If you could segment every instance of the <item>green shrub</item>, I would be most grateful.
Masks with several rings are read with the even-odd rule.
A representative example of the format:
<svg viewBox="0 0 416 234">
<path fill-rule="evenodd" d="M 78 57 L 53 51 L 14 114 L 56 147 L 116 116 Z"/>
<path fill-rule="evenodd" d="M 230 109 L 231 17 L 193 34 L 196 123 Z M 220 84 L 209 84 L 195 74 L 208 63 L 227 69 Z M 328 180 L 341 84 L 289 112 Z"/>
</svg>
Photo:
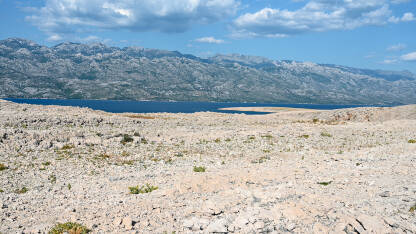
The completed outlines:
<svg viewBox="0 0 416 234">
<path fill-rule="evenodd" d="M 23 187 L 23 188 L 15 190 L 15 193 L 20 194 L 26 193 L 29 189 L 28 189 L 25 187 Z"/>
<path fill-rule="evenodd" d="M 144 144 L 148 144 L 148 142 L 144 137 L 142 138 L 141 139 L 141 143 Z"/>
<path fill-rule="evenodd" d="M 260 158 L 256 160 L 252 160 L 251 163 L 263 163 L 267 161 L 268 160 L 270 160 L 270 157 L 266 156 L 264 156 L 260 157 Z"/>
<path fill-rule="evenodd" d="M 218 138 L 213 141 L 216 143 L 220 143 L 221 142 L 220 138 Z"/>
<path fill-rule="evenodd" d="M 321 185 L 326 186 L 330 185 L 332 182 L 333 181 L 328 181 L 330 182 L 318 182 L 317 184 Z"/>
<path fill-rule="evenodd" d="M 62 146 L 61 150 L 67 150 L 71 149 L 75 147 L 73 144 L 67 144 L 63 146 Z"/>
<path fill-rule="evenodd" d="M 318 118 L 314 118 L 313 121 L 313 123 L 318 123 L 319 121 L 319 119 Z"/>
<path fill-rule="evenodd" d="M 0 164 L 0 171 L 2 171 L 7 169 L 9 168 L 5 165 L 1 163 Z"/>
<path fill-rule="evenodd" d="M 411 139 L 407 142 L 409 143 L 413 143 L 411 144 L 416 143 L 416 140 L 412 139 Z"/>
<path fill-rule="evenodd" d="M 326 137 L 332 137 L 332 135 L 331 134 L 326 132 L 322 132 L 321 135 L 321 136 Z"/>
<path fill-rule="evenodd" d="M 414 213 L 415 213 L 416 209 L 416 202 L 411 208 L 410 206 L 409 212 Z"/>
<path fill-rule="evenodd" d="M 61 223 L 56 224 L 49 232 L 49 234 L 62 234 L 66 233 L 71 234 L 85 234 L 90 232 L 90 230 L 86 227 L 80 224 L 71 222 L 61 224 Z"/>
<path fill-rule="evenodd" d="M 153 191 L 158 189 L 158 187 L 157 186 L 153 186 L 147 183 L 145 186 L 138 186 L 140 185 L 133 187 L 129 187 L 129 189 L 131 194 L 140 194 L 149 193 Z"/>
<path fill-rule="evenodd" d="M 55 175 L 50 175 L 48 178 L 49 181 L 54 184 L 54 182 L 55 184 L 57 179 Z"/>
<path fill-rule="evenodd" d="M 300 138 L 303 138 L 308 139 L 309 137 L 309 135 L 305 135 L 307 134 L 300 136 Z"/>
<path fill-rule="evenodd" d="M 124 134 L 121 141 L 120 142 L 124 145 L 130 142 L 133 142 L 134 139 L 129 135 L 128 134 Z"/>
<path fill-rule="evenodd" d="M 206 170 L 206 168 L 202 166 L 198 167 L 194 166 L 193 169 L 194 172 L 205 172 Z"/>
</svg>

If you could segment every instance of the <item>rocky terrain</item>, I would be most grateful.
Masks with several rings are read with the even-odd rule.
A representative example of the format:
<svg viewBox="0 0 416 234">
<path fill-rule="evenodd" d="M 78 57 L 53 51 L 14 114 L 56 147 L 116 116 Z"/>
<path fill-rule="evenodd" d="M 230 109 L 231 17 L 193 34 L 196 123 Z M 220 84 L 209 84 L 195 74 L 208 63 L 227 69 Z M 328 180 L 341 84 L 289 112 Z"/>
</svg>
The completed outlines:
<svg viewBox="0 0 416 234">
<path fill-rule="evenodd" d="M 239 55 L 218 55 L 205 59 L 173 51 L 167 51 L 134 47 L 119 48 L 97 43 L 90 44 L 62 43 L 52 47 L 46 47 L 24 39 L 12 38 L 0 41 L 0 98 L 44 98 L 69 99 L 149 100 L 202 101 L 231 102 L 290 103 L 352 104 L 416 104 L 416 75 L 408 71 L 398 72 L 351 68 L 342 66 L 282 60 L 278 61 L 260 57 Z"/>
<path fill-rule="evenodd" d="M 82 108 L 18 104 L 0 101 L 0 233 L 46 233 L 59 223 L 73 222 L 85 226 L 93 233 L 416 233 L 416 105 L 387 108 L 363 108 L 328 111 L 282 111 L 266 115 L 225 114 L 208 112 L 189 114 L 114 114 Z"/>
</svg>

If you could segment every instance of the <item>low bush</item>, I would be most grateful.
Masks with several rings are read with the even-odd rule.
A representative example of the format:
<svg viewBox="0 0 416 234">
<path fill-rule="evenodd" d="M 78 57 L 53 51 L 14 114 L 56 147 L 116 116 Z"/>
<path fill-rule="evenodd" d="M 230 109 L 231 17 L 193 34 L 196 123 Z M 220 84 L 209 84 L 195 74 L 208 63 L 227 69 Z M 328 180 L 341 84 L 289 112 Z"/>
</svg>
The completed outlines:
<svg viewBox="0 0 416 234">
<path fill-rule="evenodd" d="M 66 233 L 71 234 L 85 234 L 90 232 L 90 230 L 86 227 L 80 224 L 71 222 L 66 222 L 68 223 L 59 223 L 54 226 L 49 232 L 49 234 L 62 234 Z"/>
<path fill-rule="evenodd" d="M 138 186 L 130 187 L 129 188 L 131 194 L 140 194 L 149 193 L 153 191 L 158 189 L 158 187 L 157 186 L 153 186 L 147 183 L 147 184 L 143 186 L 139 186 L 138 184 Z"/>
</svg>

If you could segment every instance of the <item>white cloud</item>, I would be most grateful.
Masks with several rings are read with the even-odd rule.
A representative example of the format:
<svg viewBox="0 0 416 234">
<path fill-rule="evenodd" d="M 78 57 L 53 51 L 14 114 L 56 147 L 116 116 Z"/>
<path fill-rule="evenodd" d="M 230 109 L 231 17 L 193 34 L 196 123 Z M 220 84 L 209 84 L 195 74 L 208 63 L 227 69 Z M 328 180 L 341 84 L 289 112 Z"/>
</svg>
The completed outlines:
<svg viewBox="0 0 416 234">
<path fill-rule="evenodd" d="M 416 50 L 415 52 L 409 53 L 401 56 L 401 60 L 408 61 L 416 61 Z"/>
<path fill-rule="evenodd" d="M 285 9 L 281 9 L 265 8 L 254 13 L 247 13 L 237 18 L 234 22 L 234 35 L 259 36 L 264 36 L 269 37 L 275 35 L 282 37 L 307 32 L 320 32 L 334 30 L 351 30 L 359 27 L 371 25 L 383 25 L 396 19 L 392 14 L 390 7 L 390 1 L 386 0 L 340 0 L 336 1 L 326 0 L 310 0 L 301 8 L 293 11 Z M 407 21 L 413 18 L 413 14 L 407 13 L 397 20 L 400 21 Z M 400 1 L 394 1 L 396 4 Z"/>
<path fill-rule="evenodd" d="M 126 29 L 134 31 L 150 31 L 173 32 L 181 32 L 185 31 L 195 24 L 213 23 L 235 14 L 239 5 L 239 0 L 135 0 L 45 0 L 45 5 L 40 8 L 32 8 L 33 13 L 26 18 L 48 34 L 64 34 L 78 32 L 87 32 L 105 29 Z"/>
<path fill-rule="evenodd" d="M 217 39 L 213 37 L 204 37 L 200 38 L 194 40 L 197 42 L 204 43 L 219 44 L 225 43 L 225 41 L 221 39 Z"/>
<path fill-rule="evenodd" d="M 386 50 L 389 51 L 401 51 L 407 48 L 407 45 L 402 43 L 398 43 L 400 44 L 393 45 L 387 48 Z"/>
<path fill-rule="evenodd" d="M 57 34 L 54 34 L 50 35 L 47 39 L 47 41 L 59 41 L 63 39 L 62 36 L 61 36 Z"/>
<path fill-rule="evenodd" d="M 412 21 L 416 20 L 413 14 L 414 13 L 407 12 L 409 13 L 405 13 L 402 17 L 401 20 L 405 22 Z"/>
<path fill-rule="evenodd" d="M 404 22 L 408 22 L 416 20 L 416 19 L 413 14 L 414 13 L 407 12 L 406 14 L 405 12 L 401 18 L 400 17 L 392 16 L 389 18 L 389 22 L 395 23 Z"/>
<path fill-rule="evenodd" d="M 398 60 L 396 59 L 386 59 L 384 60 L 380 63 L 387 64 L 394 64 L 398 62 Z"/>
</svg>

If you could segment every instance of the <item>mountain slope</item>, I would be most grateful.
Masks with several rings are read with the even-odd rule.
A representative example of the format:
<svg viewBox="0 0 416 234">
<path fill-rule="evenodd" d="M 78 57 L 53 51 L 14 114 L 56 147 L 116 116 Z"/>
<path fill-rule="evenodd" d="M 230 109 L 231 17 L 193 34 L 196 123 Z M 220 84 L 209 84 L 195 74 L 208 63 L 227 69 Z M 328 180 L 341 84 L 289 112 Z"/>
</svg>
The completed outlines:
<svg viewBox="0 0 416 234">
<path fill-rule="evenodd" d="M 331 65 L 323 65 L 290 61 L 275 61 L 260 57 L 237 55 L 219 55 L 206 59 L 170 51 L 132 47 L 125 48 L 109 47 L 103 44 L 62 43 L 52 47 L 47 47 L 22 39 L 12 38 L 0 41 L 0 97 L 29 98 L 59 98 L 104 99 L 153 100 L 199 101 L 267 102 L 280 103 L 318 103 L 363 104 L 416 103 L 416 76 L 409 72 L 394 72 L 360 69 Z"/>
</svg>

